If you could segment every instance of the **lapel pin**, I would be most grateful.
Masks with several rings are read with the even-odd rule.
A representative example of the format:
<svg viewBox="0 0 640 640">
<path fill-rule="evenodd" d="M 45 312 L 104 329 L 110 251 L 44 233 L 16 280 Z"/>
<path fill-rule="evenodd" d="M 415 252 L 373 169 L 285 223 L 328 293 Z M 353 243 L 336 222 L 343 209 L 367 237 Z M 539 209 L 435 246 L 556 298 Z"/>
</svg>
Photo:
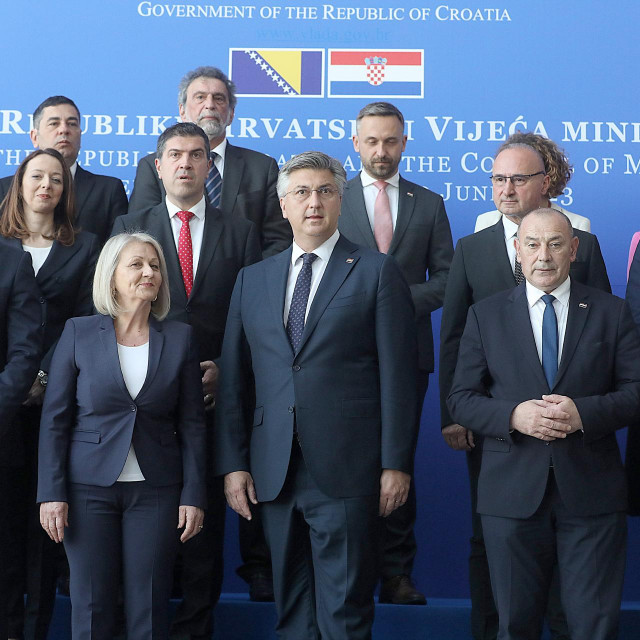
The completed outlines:
<svg viewBox="0 0 640 640">
<path fill-rule="evenodd" d="M 350 264 L 354 262 L 354 259 L 352 258 L 347 258 L 346 261 L 347 264 Z"/>
<path fill-rule="evenodd" d="M 578 306 L 581 308 L 586 309 L 588 305 L 586 304 L 588 303 L 580 302 Z"/>
<path fill-rule="evenodd" d="M 413 192 L 407 192 L 407 196 L 411 197 L 415 197 L 414 196 Z"/>
</svg>

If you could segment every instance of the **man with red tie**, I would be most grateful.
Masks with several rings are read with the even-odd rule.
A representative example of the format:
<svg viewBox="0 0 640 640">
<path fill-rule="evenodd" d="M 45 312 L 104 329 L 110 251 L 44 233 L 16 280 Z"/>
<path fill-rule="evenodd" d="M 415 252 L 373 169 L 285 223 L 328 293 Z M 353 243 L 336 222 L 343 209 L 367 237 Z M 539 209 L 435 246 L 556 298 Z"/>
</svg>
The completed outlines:
<svg viewBox="0 0 640 640">
<path fill-rule="evenodd" d="M 214 361 L 219 357 L 230 298 L 236 277 L 240 269 L 261 259 L 260 243 L 254 224 L 243 218 L 227 216 L 206 201 L 204 190 L 211 162 L 208 137 L 200 127 L 192 123 L 179 123 L 165 130 L 158 139 L 155 166 L 167 195 L 162 202 L 148 210 L 119 217 L 114 223 L 113 234 L 134 229 L 143 229 L 155 237 L 163 247 L 168 269 L 171 301 L 168 319 L 179 320 L 192 325 L 201 363 L 204 400 L 208 407 L 208 444 L 211 438 L 218 369 Z M 208 503 L 206 522 L 202 533 L 183 545 L 181 552 L 183 559 L 182 586 L 183 600 L 174 617 L 171 635 L 175 638 L 210 638 L 212 634 L 212 609 L 219 597 L 222 581 L 222 556 L 225 504 L 221 480 L 210 477 L 208 481 Z"/>
</svg>

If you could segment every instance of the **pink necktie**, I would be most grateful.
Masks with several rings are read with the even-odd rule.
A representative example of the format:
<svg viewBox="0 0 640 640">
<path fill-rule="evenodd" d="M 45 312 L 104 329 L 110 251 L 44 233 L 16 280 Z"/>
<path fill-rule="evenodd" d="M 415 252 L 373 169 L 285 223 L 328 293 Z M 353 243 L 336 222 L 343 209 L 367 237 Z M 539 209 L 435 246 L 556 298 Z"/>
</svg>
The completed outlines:
<svg viewBox="0 0 640 640">
<path fill-rule="evenodd" d="M 388 183 L 379 180 L 373 183 L 379 191 L 374 204 L 374 235 L 379 252 L 388 253 L 393 234 L 393 228 L 389 198 L 386 190 Z"/>
<path fill-rule="evenodd" d="M 192 240 L 190 230 L 189 221 L 195 215 L 189 211 L 180 211 L 176 214 L 182 223 L 179 234 L 178 243 L 178 255 L 187 297 L 189 297 L 193 286 L 193 259 Z"/>
</svg>

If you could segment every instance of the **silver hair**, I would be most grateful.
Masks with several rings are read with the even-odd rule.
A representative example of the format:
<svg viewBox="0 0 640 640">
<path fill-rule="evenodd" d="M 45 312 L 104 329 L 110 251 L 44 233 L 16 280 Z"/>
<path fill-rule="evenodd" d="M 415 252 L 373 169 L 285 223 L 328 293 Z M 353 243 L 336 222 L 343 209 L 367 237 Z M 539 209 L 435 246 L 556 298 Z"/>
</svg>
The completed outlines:
<svg viewBox="0 0 640 640">
<path fill-rule="evenodd" d="M 524 216 L 523 219 L 532 216 L 544 216 L 555 215 L 559 217 L 565 221 L 569 230 L 569 234 L 571 238 L 574 237 L 575 233 L 572 224 L 570 220 L 563 212 L 553 208 L 548 208 L 542 207 L 533 210 Z M 518 230 L 518 240 L 521 241 L 520 234 L 521 224 Z"/>
<path fill-rule="evenodd" d="M 159 289 L 157 299 L 151 304 L 151 312 L 157 320 L 163 320 L 168 314 L 170 307 L 170 297 L 168 273 L 162 247 L 154 237 L 147 233 L 139 231 L 131 231 L 119 234 L 109 239 L 105 244 L 97 261 L 93 283 L 93 302 L 96 309 L 99 313 L 116 318 L 124 311 L 117 301 L 113 284 L 114 274 L 120 259 L 121 252 L 128 245 L 133 242 L 149 244 L 154 248 L 158 256 L 162 281 Z"/>
<path fill-rule="evenodd" d="M 235 84 L 230 80 L 226 74 L 216 67 L 210 66 L 201 66 L 185 74 L 179 83 L 178 92 L 178 104 L 184 107 L 186 100 L 188 87 L 193 81 L 201 77 L 219 80 L 224 84 L 227 90 L 230 108 L 234 110 L 237 103 L 236 90 Z"/>
<path fill-rule="evenodd" d="M 293 172 L 306 169 L 319 170 L 328 170 L 333 174 L 334 182 L 340 196 L 342 195 L 346 181 L 346 173 L 340 162 L 324 153 L 319 151 L 307 151 L 299 154 L 293 157 L 284 164 L 280 170 L 277 182 L 277 189 L 278 197 L 282 198 L 286 196 L 290 175 Z"/>
<path fill-rule="evenodd" d="M 404 118 L 399 109 L 392 104 L 387 102 L 374 102 L 368 104 L 359 111 L 356 121 L 356 130 L 358 130 L 362 119 L 369 116 L 395 116 L 400 122 L 404 129 Z"/>
</svg>

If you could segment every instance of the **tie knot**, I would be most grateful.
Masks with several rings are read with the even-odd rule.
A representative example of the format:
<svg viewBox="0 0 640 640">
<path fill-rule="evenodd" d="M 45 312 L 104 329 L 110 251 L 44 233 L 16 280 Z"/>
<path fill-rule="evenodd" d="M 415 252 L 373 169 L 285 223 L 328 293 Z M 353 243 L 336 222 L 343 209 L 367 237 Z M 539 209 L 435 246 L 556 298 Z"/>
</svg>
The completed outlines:
<svg viewBox="0 0 640 640">
<path fill-rule="evenodd" d="M 179 219 L 180 219 L 182 223 L 189 222 L 194 215 L 192 212 L 188 211 L 180 211 L 176 214 Z"/>
<path fill-rule="evenodd" d="M 318 256 L 316 254 L 312 253 L 306 253 L 302 255 L 303 261 L 303 265 L 305 265 L 312 264 Z"/>
<path fill-rule="evenodd" d="M 378 180 L 373 183 L 379 191 L 384 190 L 387 188 L 388 184 L 387 182 L 382 180 Z"/>
<path fill-rule="evenodd" d="M 213 161 L 215 161 L 217 158 L 219 154 L 218 153 L 214 151 L 210 151 L 210 159 Z"/>
<path fill-rule="evenodd" d="M 553 295 L 549 294 L 544 294 L 541 298 L 545 303 L 547 305 L 552 304 L 556 299 Z"/>
</svg>

